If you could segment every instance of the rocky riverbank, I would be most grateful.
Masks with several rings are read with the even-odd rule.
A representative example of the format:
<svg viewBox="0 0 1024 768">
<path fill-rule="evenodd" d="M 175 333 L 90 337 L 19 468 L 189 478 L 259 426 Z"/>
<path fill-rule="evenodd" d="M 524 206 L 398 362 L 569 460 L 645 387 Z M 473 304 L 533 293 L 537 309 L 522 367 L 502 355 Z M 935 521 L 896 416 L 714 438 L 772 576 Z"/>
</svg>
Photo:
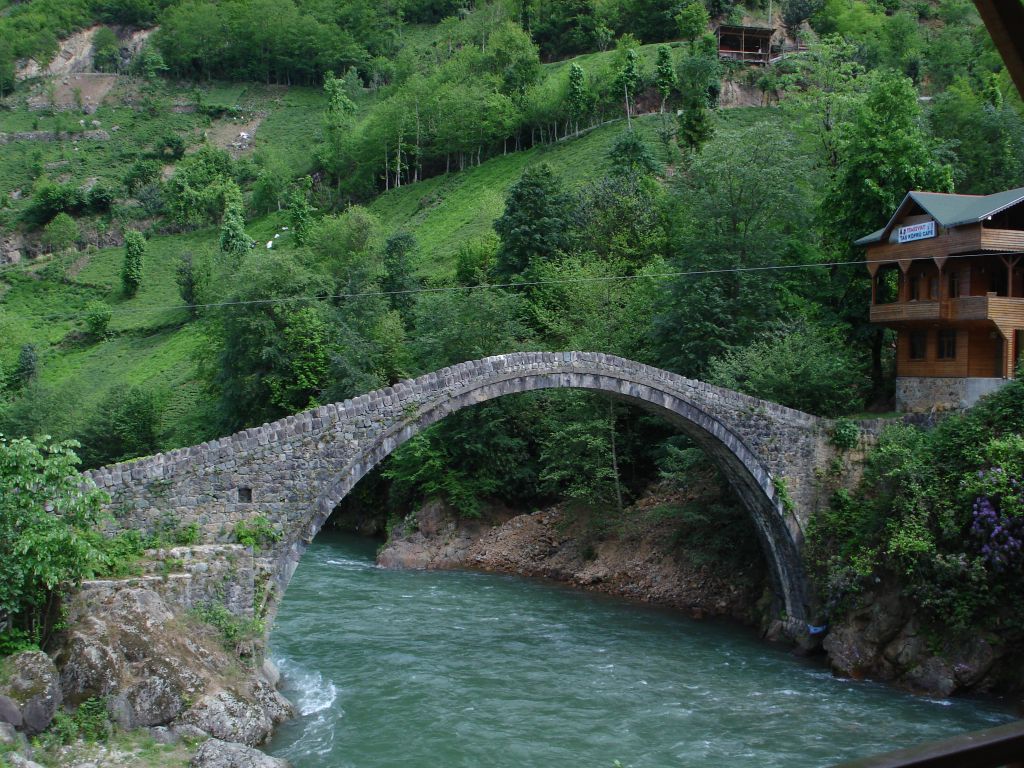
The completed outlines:
<svg viewBox="0 0 1024 768">
<path fill-rule="evenodd" d="M 45 652 L 29 651 L 0 660 L 0 764 L 33 768 L 35 757 L 51 764 L 83 768 L 111 765 L 157 766 L 175 764 L 165 762 L 165 751 L 190 760 L 192 768 L 283 768 L 286 764 L 255 749 L 269 738 L 274 726 L 295 715 L 291 703 L 276 691 L 279 675 L 271 663 L 262 660 L 260 627 L 249 617 L 233 614 L 223 602 L 208 609 L 206 615 L 183 607 L 183 588 L 201 594 L 201 584 L 187 574 L 176 574 L 177 578 L 142 578 L 87 584 L 66 603 L 66 626 Z M 205 553 L 195 572 L 219 575 L 215 567 L 222 553 Z M 89 744 L 75 738 L 79 733 L 91 741 L 116 731 L 117 737 L 105 745 Z M 129 759 L 129 755 L 153 750 L 159 744 L 161 759 Z M 245 566 L 237 552 L 230 552 L 234 575 Z M 26 738 L 44 734 L 35 745 Z M 246 608 L 252 612 L 251 594 Z"/>
<path fill-rule="evenodd" d="M 889 682 L 919 694 L 944 697 L 965 693 L 1004 694 L 1019 700 L 1024 689 L 1024 660 L 1021 647 L 993 635 L 960 635 L 939 629 L 921 620 L 912 602 L 895 587 L 881 585 L 876 591 L 862 596 L 856 606 L 832 626 L 822 644 L 835 674 L 856 679 L 869 678 Z"/>
<path fill-rule="evenodd" d="M 695 617 L 723 616 L 754 625 L 762 619 L 767 581 L 765 568 L 759 557 L 727 562 L 710 558 L 690 541 L 677 516 L 668 513 L 682 499 L 662 496 L 649 498 L 625 511 L 613 529 L 602 530 L 591 516 L 570 512 L 562 506 L 521 515 L 505 509 L 490 509 L 480 520 L 461 520 L 440 503 L 428 503 L 395 529 L 377 559 L 385 567 L 422 568 L 466 568 L 553 579 L 586 589 L 672 607 Z"/>
</svg>

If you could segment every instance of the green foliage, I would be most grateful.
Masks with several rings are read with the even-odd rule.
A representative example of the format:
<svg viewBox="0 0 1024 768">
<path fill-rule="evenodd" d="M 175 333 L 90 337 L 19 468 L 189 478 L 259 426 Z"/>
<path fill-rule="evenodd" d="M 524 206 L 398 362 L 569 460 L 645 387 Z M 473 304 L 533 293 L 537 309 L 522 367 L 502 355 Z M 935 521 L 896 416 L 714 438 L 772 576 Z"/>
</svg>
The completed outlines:
<svg viewBox="0 0 1024 768">
<path fill-rule="evenodd" d="M 234 165 L 229 155 L 222 150 L 205 145 L 197 152 L 188 156 L 177 165 L 175 172 L 163 187 L 163 196 L 167 211 L 172 220 L 183 226 L 196 226 L 217 220 L 223 214 L 225 195 L 230 195 L 234 172 Z"/>
<path fill-rule="evenodd" d="M 747 345 L 788 314 L 782 311 L 785 303 L 814 289 L 815 272 L 801 269 L 799 279 L 778 271 L 730 271 L 804 261 L 810 257 L 796 247 L 792 233 L 805 231 L 812 190 L 795 180 L 811 177 L 806 156 L 790 136 L 771 125 L 761 125 L 718 134 L 692 162 L 689 172 L 676 188 L 666 216 L 671 222 L 668 250 L 674 255 L 669 269 L 693 273 L 663 282 L 661 305 L 654 320 L 654 335 L 662 365 L 698 379 L 706 374 L 710 360 Z"/>
<path fill-rule="evenodd" d="M 127 230 L 124 235 L 125 243 L 125 254 L 121 277 L 122 285 L 125 295 L 130 298 L 136 295 L 141 285 L 143 277 L 143 262 L 147 248 L 145 239 L 141 232 L 133 230 Z"/>
<path fill-rule="evenodd" d="M 238 521 L 233 528 L 233 533 L 237 541 L 244 546 L 251 547 L 257 552 L 266 547 L 281 540 L 282 534 L 267 518 L 261 515 L 257 515 L 248 521 Z"/>
<path fill-rule="evenodd" d="M 891 73 L 872 74 L 870 87 L 851 122 L 844 127 L 839 152 L 839 165 L 833 186 L 823 201 L 823 209 L 833 225 L 832 233 L 847 251 L 854 240 L 877 229 L 879 222 L 887 221 L 908 190 L 923 189 L 936 192 L 952 192 L 952 169 L 940 162 L 934 145 L 921 128 L 917 95 L 910 80 Z"/>
<path fill-rule="evenodd" d="M 129 193 L 134 193 L 159 179 L 161 174 L 161 164 L 155 160 L 139 158 L 129 167 L 123 179 L 125 187 Z"/>
<path fill-rule="evenodd" d="M 105 699 L 101 698 L 91 697 L 80 703 L 73 715 L 73 720 L 81 737 L 88 742 L 92 743 L 106 741 L 109 737 L 113 728 Z"/>
<path fill-rule="evenodd" d="M 830 443 L 835 447 L 841 450 L 849 450 L 856 446 L 860 437 L 860 430 L 857 424 L 849 419 L 841 418 L 835 420 L 829 434 Z"/>
<path fill-rule="evenodd" d="M 344 72 L 351 66 L 366 66 L 370 57 L 367 45 L 376 49 L 379 35 L 387 36 L 394 21 L 360 3 L 329 10 L 326 6 L 308 8 L 291 0 L 257 0 L 219 5 L 191 0 L 185 0 L 172 6 L 163 15 L 159 34 L 155 36 L 155 45 L 173 76 L 206 80 L 213 78 L 282 83 L 315 83 L 326 71 Z"/>
<path fill-rule="evenodd" d="M 671 50 L 667 45 L 658 46 L 656 70 L 656 85 L 661 98 L 660 112 L 664 112 L 666 103 L 678 82 Z"/>
<path fill-rule="evenodd" d="M 34 344 L 23 344 L 20 350 L 16 366 L 13 372 L 11 384 L 13 388 L 17 389 L 26 387 L 34 381 L 38 375 L 39 363 L 38 355 Z"/>
<path fill-rule="evenodd" d="M 79 238 L 79 231 L 78 226 L 74 219 L 66 213 L 58 213 L 44 228 L 43 241 L 51 250 L 62 251 L 73 246 Z"/>
<path fill-rule="evenodd" d="M 524 274 L 535 261 L 551 260 L 570 246 L 567 235 L 571 201 L 549 165 L 543 163 L 527 169 L 507 195 L 504 214 L 493 225 L 501 240 L 494 268 L 494 275 L 497 281 L 507 281 Z"/>
<path fill-rule="evenodd" d="M 857 410 L 862 406 L 868 382 L 849 346 L 836 328 L 810 323 L 781 328 L 775 332 L 762 336 L 745 346 L 734 348 L 724 355 L 711 360 L 708 369 L 708 380 L 719 385 L 814 414 L 832 416 Z"/>
<path fill-rule="evenodd" d="M 115 385 L 100 402 L 92 417 L 82 429 L 80 453 L 85 467 L 94 467 L 152 454 L 158 452 L 160 440 L 160 408 L 157 398 L 152 391 L 135 386 Z"/>
<path fill-rule="evenodd" d="M 192 612 L 197 619 L 210 625 L 218 631 L 223 647 L 230 652 L 241 653 L 246 645 L 260 636 L 264 629 L 262 621 L 237 616 L 229 611 L 227 607 L 218 603 L 209 603 L 195 608 Z"/>
<path fill-rule="evenodd" d="M 101 548 L 94 531 L 105 495 L 84 483 L 76 468 L 78 459 L 73 450 L 75 443 L 52 443 L 45 439 L 35 442 L 26 438 L 9 440 L 0 436 L 0 612 L 12 618 L 15 628 L 24 630 L 38 642 L 46 639 L 52 627 L 54 603 L 59 590 L 66 585 L 74 585 L 91 574 L 100 561 Z"/>
<path fill-rule="evenodd" d="M 226 184 L 223 192 L 224 208 L 220 233 L 220 249 L 225 254 L 235 263 L 245 256 L 254 245 L 254 240 L 245 232 L 244 205 L 240 189 L 233 181 Z"/>
<path fill-rule="evenodd" d="M 411 323 L 415 297 L 414 291 L 421 286 L 412 268 L 411 258 L 416 247 L 415 237 L 407 233 L 400 233 L 388 239 L 384 247 L 383 260 L 384 273 L 381 283 L 381 289 L 389 294 L 388 301 L 392 308 L 399 312 L 404 322 Z"/>
<path fill-rule="evenodd" d="M 630 175 L 653 175 L 659 171 L 660 167 L 649 147 L 636 132 L 627 131 L 617 139 L 609 154 L 609 159 L 613 174 Z"/>
<path fill-rule="evenodd" d="M 937 95 L 928 114 L 929 123 L 935 135 L 949 144 L 955 156 L 954 175 L 958 192 L 968 194 L 989 194 L 1015 187 L 1024 176 L 1024 115 L 1005 102 L 997 84 L 989 80 L 989 88 L 976 90 L 966 78 L 960 77 L 944 93 Z"/>
<path fill-rule="evenodd" d="M 692 43 L 707 32 L 709 20 L 707 8 L 702 0 L 689 0 L 680 6 L 679 10 L 675 13 L 674 18 L 680 37 Z"/>
<path fill-rule="evenodd" d="M 308 200 L 312 185 L 312 179 L 308 175 L 295 184 L 289 192 L 287 200 L 288 213 L 293 233 L 297 244 L 302 246 L 306 243 L 313 221 L 313 215 L 315 210 Z"/>
<path fill-rule="evenodd" d="M 97 301 L 92 301 L 87 305 L 86 310 L 85 320 L 87 332 L 93 339 L 100 340 L 106 337 L 108 333 L 110 321 L 112 317 L 112 310 L 107 302 Z"/>
<path fill-rule="evenodd" d="M 199 304 L 203 301 L 204 293 L 208 287 L 210 279 L 209 264 L 205 259 L 187 252 L 181 254 L 175 270 L 175 280 L 181 299 L 189 308 L 190 314 L 195 318 L 199 313 Z"/>
<path fill-rule="evenodd" d="M 103 72 L 116 72 L 120 66 L 120 42 L 115 34 L 109 27 L 103 26 L 98 29 L 93 38 L 93 58 L 95 70 Z"/>
<path fill-rule="evenodd" d="M 1024 388 L 1014 380 L 967 413 L 949 417 L 930 431 L 900 426 L 887 429 L 868 458 L 863 482 L 856 495 L 838 490 L 829 510 L 813 518 L 808 533 L 807 557 L 815 577 L 838 611 L 873 578 L 893 579 L 916 600 L 935 624 L 961 631 L 970 628 L 1019 632 L 1024 626 L 1020 603 L 1015 598 L 1022 586 L 1020 568 L 1005 568 L 995 548 L 1014 549 L 1010 539 L 990 538 L 984 524 L 989 509 L 1012 537 L 1019 534 L 1024 508 L 1019 488 L 1024 466 L 1024 444 L 1019 435 Z"/>
</svg>

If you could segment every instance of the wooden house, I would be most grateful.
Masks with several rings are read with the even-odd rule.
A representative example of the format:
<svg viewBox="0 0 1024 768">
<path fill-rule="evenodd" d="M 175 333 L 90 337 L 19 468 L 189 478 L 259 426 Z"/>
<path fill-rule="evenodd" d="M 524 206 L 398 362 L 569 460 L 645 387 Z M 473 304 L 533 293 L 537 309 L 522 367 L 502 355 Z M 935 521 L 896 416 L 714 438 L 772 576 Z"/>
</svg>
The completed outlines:
<svg viewBox="0 0 1024 768">
<path fill-rule="evenodd" d="M 716 31 L 719 58 L 757 64 L 768 64 L 773 60 L 772 51 L 772 39 L 775 33 L 774 28 L 720 24 Z"/>
<path fill-rule="evenodd" d="M 986 196 L 909 192 L 885 227 L 855 242 L 867 248 L 867 265 L 872 278 L 870 320 L 897 331 L 896 366 L 896 397 L 898 410 L 911 411 L 968 407 L 1015 375 L 1024 339 L 1024 187 Z"/>
</svg>

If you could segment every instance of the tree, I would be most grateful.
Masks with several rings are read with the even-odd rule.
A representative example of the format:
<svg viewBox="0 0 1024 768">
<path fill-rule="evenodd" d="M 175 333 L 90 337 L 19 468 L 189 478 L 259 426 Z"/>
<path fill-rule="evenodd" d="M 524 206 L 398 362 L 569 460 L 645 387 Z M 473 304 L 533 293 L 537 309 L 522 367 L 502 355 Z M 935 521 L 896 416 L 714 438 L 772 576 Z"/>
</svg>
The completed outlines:
<svg viewBox="0 0 1024 768">
<path fill-rule="evenodd" d="M 101 519 L 101 505 L 107 498 L 76 471 L 78 459 L 73 450 L 75 443 L 49 443 L 47 437 L 37 442 L 24 438 L 10 440 L 0 435 L 0 615 L 10 616 L 14 627 L 39 645 L 45 641 L 55 619 L 55 598 L 62 587 L 76 585 L 95 571 L 102 563 L 101 537 L 94 528 Z"/>
<path fill-rule="evenodd" d="M 635 48 L 630 48 L 626 50 L 624 63 L 616 75 L 616 86 L 618 93 L 623 94 L 627 123 L 632 131 L 631 117 L 632 113 L 632 101 L 642 85 L 642 78 L 639 67 L 639 57 Z"/>
<path fill-rule="evenodd" d="M 13 375 L 13 381 L 14 387 L 19 389 L 27 386 L 35 380 L 38 374 L 38 355 L 33 344 L 28 343 L 22 345 Z"/>
<path fill-rule="evenodd" d="M 830 417 L 861 410 L 868 383 L 863 364 L 835 326 L 797 321 L 762 335 L 746 346 L 735 348 L 709 362 L 708 382 L 807 412 Z"/>
<path fill-rule="evenodd" d="M 709 108 L 709 103 L 715 103 L 710 94 L 717 94 L 718 82 L 721 66 L 714 51 L 702 50 L 693 52 L 681 60 L 678 68 L 679 86 L 683 96 L 681 109 L 677 119 L 678 126 L 677 137 L 680 145 L 695 155 L 703 146 L 714 135 L 714 123 Z"/>
<path fill-rule="evenodd" d="M 144 258 L 147 248 L 146 241 L 142 233 L 135 230 L 127 230 L 124 235 L 125 245 L 125 256 L 121 275 L 124 292 L 129 297 L 135 297 L 142 283 Z"/>
<path fill-rule="evenodd" d="M 385 245 L 383 262 L 384 272 L 381 284 L 382 290 L 388 294 L 388 301 L 406 323 L 410 323 L 412 319 L 412 311 L 415 304 L 416 295 L 412 292 L 421 286 L 415 275 L 410 258 L 416 247 L 415 237 L 407 233 L 399 233 L 388 239 Z"/>
<path fill-rule="evenodd" d="M 500 281 L 511 280 L 525 273 L 534 260 L 550 260 L 570 246 L 568 228 L 573 204 L 549 165 L 542 163 L 527 169 L 509 191 L 503 214 L 493 225 L 502 241 L 494 266 L 494 277 Z"/>
<path fill-rule="evenodd" d="M 312 180 L 311 176 L 305 176 L 293 185 L 288 196 L 288 211 L 296 243 L 303 246 L 307 241 L 315 209 L 310 203 L 308 199 L 312 189 Z"/>
<path fill-rule="evenodd" d="M 684 100 L 682 109 L 677 117 L 678 127 L 677 135 L 680 145 L 695 155 L 714 135 L 715 125 L 702 94 L 694 94 L 690 91 Z"/>
<path fill-rule="evenodd" d="M 112 311 L 110 307 L 106 302 L 98 301 L 91 301 L 86 308 L 86 327 L 89 334 L 92 338 L 97 340 L 105 338 L 107 334 L 110 321 L 112 317 Z"/>
<path fill-rule="evenodd" d="M 80 451 L 84 467 L 96 467 L 154 453 L 159 450 L 161 410 L 153 391 L 135 386 L 118 385 L 112 388 L 101 400 L 96 410 L 82 431 Z"/>
<path fill-rule="evenodd" d="M 209 266 L 205 259 L 198 259 L 189 252 L 181 254 L 175 273 L 175 281 L 182 299 L 188 307 L 192 317 L 197 317 L 199 313 L 198 305 L 201 301 L 203 293 L 209 281 Z"/>
<path fill-rule="evenodd" d="M 120 66 L 120 42 L 110 27 L 102 26 L 97 31 L 93 38 L 93 57 L 95 70 L 102 72 L 116 72 Z"/>
<path fill-rule="evenodd" d="M 660 113 L 664 113 L 667 101 L 677 83 L 677 78 L 673 62 L 671 49 L 666 45 L 662 45 L 657 48 L 656 81 L 657 87 L 661 98 Z"/>
<path fill-rule="evenodd" d="M 948 144 L 955 157 L 954 169 L 957 191 L 966 194 L 989 194 L 1018 186 L 1024 176 L 1024 115 L 1005 102 L 993 75 L 982 92 L 974 89 L 966 78 L 959 78 L 944 92 L 936 96 L 927 117 L 934 135 Z"/>
<path fill-rule="evenodd" d="M 591 98 L 587 89 L 584 70 L 574 61 L 569 68 L 569 84 L 567 97 L 570 114 L 574 123 L 576 135 L 579 135 L 579 127 L 580 119 L 586 116 L 591 108 Z"/>
<path fill-rule="evenodd" d="M 798 38 L 802 24 L 819 10 L 822 4 L 822 0 L 785 0 L 782 5 L 782 20 L 788 34 L 791 38 Z"/>
<path fill-rule="evenodd" d="M 674 19 L 681 38 L 689 42 L 692 50 L 695 41 L 708 31 L 709 17 L 708 11 L 703 0 L 687 0 L 679 9 L 675 15 Z"/>
<path fill-rule="evenodd" d="M 798 276 L 782 271 L 746 271 L 755 268 L 808 260 L 802 249 L 810 223 L 811 191 L 814 179 L 805 155 L 789 135 L 775 126 L 758 126 L 719 133 L 692 162 L 689 171 L 677 186 L 665 217 L 672 223 L 669 235 L 670 269 L 693 273 L 666 282 L 654 329 L 662 366 L 696 378 L 703 376 L 709 360 L 748 342 L 781 316 L 783 307 L 799 301 L 798 297 L 817 287 L 814 273 L 802 272 Z"/>
<path fill-rule="evenodd" d="M 618 137 L 608 155 L 612 174 L 649 176 L 655 174 L 660 170 L 659 165 L 650 149 L 637 133 L 627 131 Z"/>
<path fill-rule="evenodd" d="M 244 205 L 240 189 L 234 182 L 228 182 L 224 192 L 224 210 L 220 233 L 220 250 L 237 263 L 249 252 L 255 241 L 245 232 L 244 211 Z"/>
<path fill-rule="evenodd" d="M 73 246 L 78 239 L 79 235 L 78 225 L 72 217 L 66 213 L 59 213 L 44 227 L 43 242 L 55 251 L 62 251 Z"/>
<path fill-rule="evenodd" d="M 940 161 L 935 145 L 923 130 L 917 95 L 910 80 L 892 72 L 872 73 L 869 90 L 855 111 L 852 121 L 844 125 L 840 137 L 838 163 L 830 188 L 823 201 L 822 212 L 833 251 L 842 258 L 854 253 L 856 239 L 873 231 L 888 220 L 909 190 L 926 190 L 936 192 L 952 192 L 952 169 Z M 853 323 L 861 334 L 872 339 L 872 377 L 875 397 L 882 392 L 882 331 L 867 324 L 869 281 L 863 269 L 847 269 L 835 271 L 832 303 L 841 316 Z"/>
</svg>

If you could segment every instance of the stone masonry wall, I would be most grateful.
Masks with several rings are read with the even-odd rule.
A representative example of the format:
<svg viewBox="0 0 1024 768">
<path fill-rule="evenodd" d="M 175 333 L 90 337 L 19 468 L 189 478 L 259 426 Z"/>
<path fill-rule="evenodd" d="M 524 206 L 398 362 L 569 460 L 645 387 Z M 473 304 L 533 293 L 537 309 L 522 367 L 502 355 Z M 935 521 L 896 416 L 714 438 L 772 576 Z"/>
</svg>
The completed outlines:
<svg viewBox="0 0 1024 768">
<path fill-rule="evenodd" d="M 906 413 L 925 413 L 937 410 L 959 410 L 971 407 L 983 396 L 994 392 L 1006 383 L 1007 379 L 993 378 L 897 377 L 896 382 L 896 406 L 898 411 Z"/>
<path fill-rule="evenodd" d="M 205 543 L 230 542 L 235 524 L 262 515 L 282 533 L 281 540 L 255 557 L 256 583 L 269 579 L 280 597 L 303 551 L 340 500 L 378 462 L 413 435 L 455 410 L 500 396 L 545 388 L 580 388 L 604 391 L 663 415 L 707 450 L 718 462 L 753 515 L 776 573 L 789 616 L 802 617 L 806 597 L 799 553 L 807 520 L 824 499 L 814 470 L 825 465 L 831 454 L 827 439 L 827 420 L 610 355 L 576 352 L 505 354 L 451 367 L 337 404 L 327 405 L 215 441 L 93 471 L 89 476 L 111 496 L 110 508 L 121 527 L 151 529 L 162 515 L 174 515 L 183 524 L 198 523 Z"/>
<path fill-rule="evenodd" d="M 148 551 L 144 575 L 123 579 L 98 579 L 84 581 L 79 589 L 89 605 L 93 597 L 99 602 L 121 589 L 139 587 L 151 589 L 167 602 L 189 610 L 209 604 L 224 605 L 233 615 L 251 619 L 255 614 L 254 606 L 257 600 L 254 558 L 252 549 L 236 544 L 213 544 Z"/>
</svg>

